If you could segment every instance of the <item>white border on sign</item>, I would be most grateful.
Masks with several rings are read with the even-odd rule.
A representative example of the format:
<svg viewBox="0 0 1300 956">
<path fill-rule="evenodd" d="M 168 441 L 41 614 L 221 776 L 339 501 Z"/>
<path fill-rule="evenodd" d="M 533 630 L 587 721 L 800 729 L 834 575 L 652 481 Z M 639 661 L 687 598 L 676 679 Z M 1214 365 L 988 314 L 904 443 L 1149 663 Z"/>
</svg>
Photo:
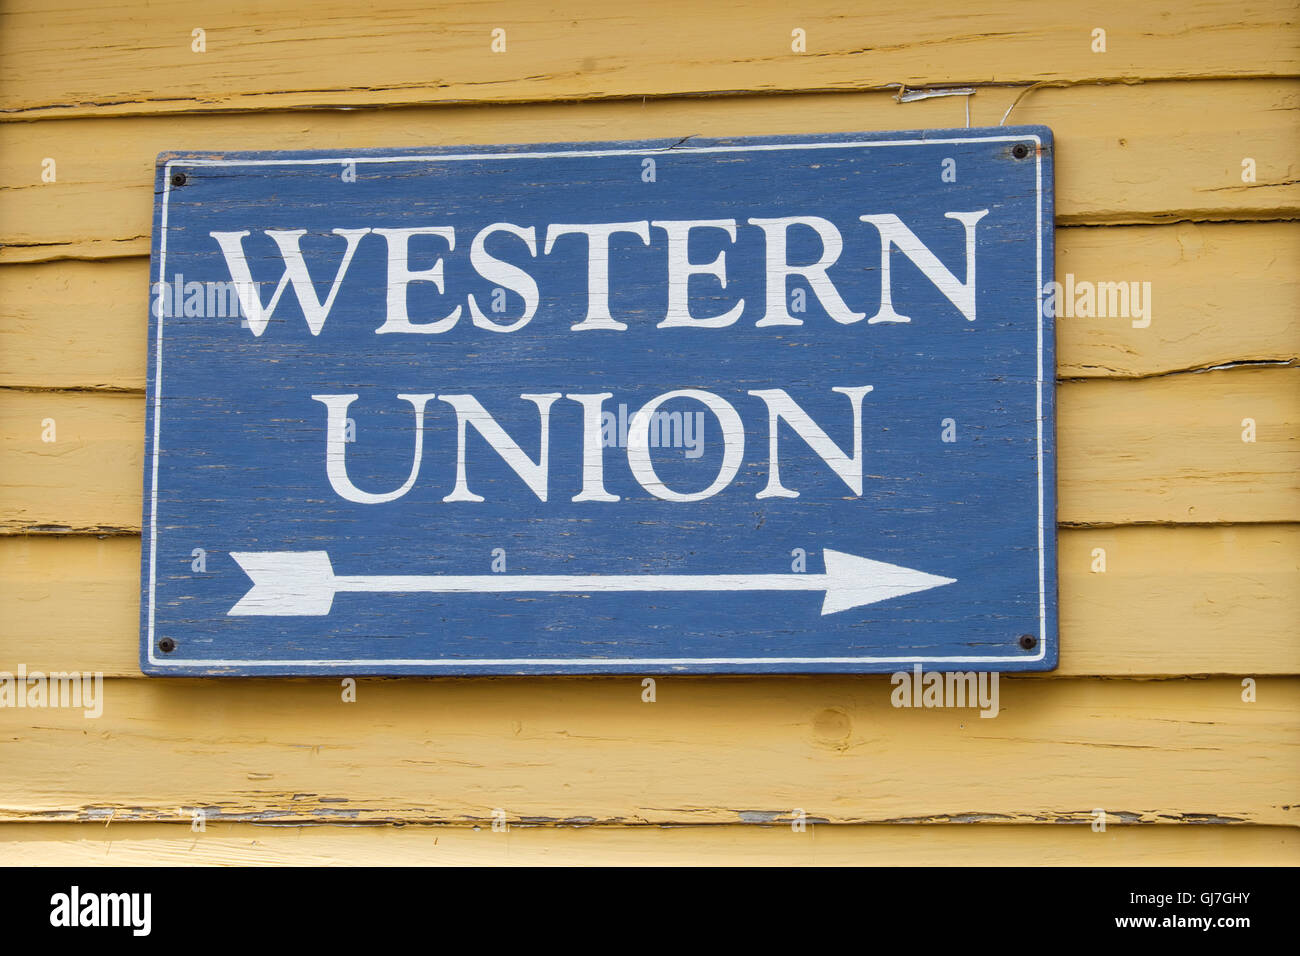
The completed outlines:
<svg viewBox="0 0 1300 956">
<path fill-rule="evenodd" d="M 162 382 L 163 315 L 158 315 L 154 384 L 153 445 L 151 472 L 148 613 L 148 657 L 150 664 L 188 669 L 198 666 L 225 667 L 333 667 L 346 668 L 426 666 L 456 668 L 494 666 L 620 667 L 645 666 L 828 664 L 892 664 L 1034 662 L 1045 658 L 1048 635 L 1046 616 L 1043 413 L 1042 150 L 1041 138 L 1034 133 L 1016 136 L 991 136 L 942 139 L 773 144 L 709 147 L 673 147 L 672 153 L 712 153 L 947 144 L 1033 140 L 1036 144 L 1036 253 L 1037 391 L 1038 529 L 1040 640 L 1036 656 L 788 657 L 641 658 L 586 658 L 287 660 L 169 659 L 155 657 L 154 627 L 155 619 L 158 478 Z M 321 164 L 539 159 L 570 157 L 593 158 L 622 155 L 648 155 L 666 152 L 661 149 L 574 150 L 525 152 L 296 159 L 206 159 L 170 160 L 165 164 L 159 248 L 159 282 L 165 281 L 168 215 L 172 166 L 316 165 Z"/>
</svg>

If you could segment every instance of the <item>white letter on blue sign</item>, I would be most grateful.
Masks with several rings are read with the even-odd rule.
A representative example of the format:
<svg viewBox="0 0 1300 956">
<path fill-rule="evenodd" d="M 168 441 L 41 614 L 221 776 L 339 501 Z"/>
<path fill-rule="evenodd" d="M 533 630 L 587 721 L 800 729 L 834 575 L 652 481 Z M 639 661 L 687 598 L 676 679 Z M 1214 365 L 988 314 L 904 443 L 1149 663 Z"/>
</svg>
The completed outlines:
<svg viewBox="0 0 1300 956">
<path fill-rule="evenodd" d="M 660 499 L 676 502 L 691 502 L 711 497 L 726 487 L 734 478 L 743 460 L 744 448 L 744 429 L 743 422 L 733 406 L 717 395 L 703 390 L 683 389 L 661 394 L 644 405 L 632 418 L 627 437 L 627 453 L 629 465 L 636 480 L 648 491 Z M 654 414 L 660 405 L 673 398 L 689 398 L 698 400 L 707 406 L 719 420 L 724 443 L 724 453 L 718 476 L 708 488 L 695 493 L 680 493 L 667 488 L 656 475 L 650 455 L 650 428 Z"/>
<path fill-rule="evenodd" d="M 287 284 L 291 282 L 312 336 L 319 335 L 361 237 L 371 232 L 369 228 L 354 229 L 333 229 L 332 233 L 345 237 L 347 245 L 326 301 L 322 304 L 318 299 L 299 246 L 299 239 L 307 230 L 265 230 L 265 234 L 275 241 L 285 263 L 285 268 L 268 305 L 264 309 L 243 251 L 242 240 L 250 231 L 208 233 L 219 243 L 249 327 L 255 337 L 262 334 Z"/>
<path fill-rule="evenodd" d="M 577 502 L 596 501 L 611 502 L 620 500 L 620 496 L 606 492 L 603 482 L 602 406 L 605 399 L 612 397 L 612 392 L 593 394 L 569 394 L 564 397 L 577 402 L 583 406 L 583 484 L 581 492 L 570 500 Z"/>
<path fill-rule="evenodd" d="M 892 245 L 896 245 L 970 322 L 976 319 L 975 224 L 990 211 L 986 209 L 967 213 L 950 212 L 943 215 L 948 218 L 960 221 L 965 227 L 966 253 L 966 282 L 960 282 L 898 217 L 892 214 L 868 215 L 859 216 L 860 220 L 875 225 L 880 232 L 882 245 L 881 276 L 882 282 L 881 303 L 878 313 L 869 320 L 869 324 L 888 322 L 911 322 L 910 318 L 895 311 L 892 305 L 890 257 Z"/>
<path fill-rule="evenodd" d="M 544 253 L 549 255 L 558 236 L 576 233 L 586 235 L 588 239 L 588 308 L 586 320 L 571 326 L 571 330 L 605 329 L 610 330 L 626 330 L 627 324 L 612 319 L 609 309 L 609 240 L 614 233 L 628 233 L 638 236 L 644 245 L 650 245 L 649 221 L 591 224 L 551 224 L 548 228 Z"/>
<path fill-rule="evenodd" d="M 721 288 L 726 289 L 725 249 L 710 263 L 691 264 L 688 253 L 690 230 L 694 228 L 718 228 L 726 231 L 732 243 L 736 241 L 736 222 L 733 218 L 720 220 L 668 221 L 656 220 L 650 224 L 667 232 L 668 242 L 668 306 L 666 316 L 656 327 L 677 327 L 723 328 L 733 324 L 743 312 L 745 299 L 740 299 L 735 306 L 722 315 L 702 318 L 692 318 L 689 309 L 689 280 L 692 275 L 713 275 L 719 280 Z"/>
<path fill-rule="evenodd" d="M 376 330 L 377 334 L 400 332 L 427 333 L 440 333 L 448 331 L 455 325 L 461 314 L 461 308 L 458 304 L 450 314 L 441 319 L 429 323 L 411 324 L 407 313 L 407 285 L 413 281 L 431 281 L 440 293 L 444 292 L 443 259 L 439 257 L 432 268 L 412 271 L 408 265 L 408 243 L 411 235 L 432 235 L 446 238 L 449 249 L 455 249 L 455 236 L 453 227 L 411 227 L 407 228 L 375 228 L 375 232 L 385 237 L 388 243 L 387 314 L 385 323 Z"/>
<path fill-rule="evenodd" d="M 755 498 L 784 497 L 798 497 L 799 493 L 781 486 L 779 470 L 779 445 L 778 441 L 779 421 L 783 418 L 803 440 L 825 461 L 856 495 L 860 496 L 863 491 L 862 421 L 861 408 L 864 396 L 873 390 L 873 386 L 833 387 L 833 391 L 847 395 L 851 401 L 854 427 L 853 455 L 850 459 L 783 389 L 752 390 L 747 393 L 760 398 L 768 405 L 769 419 L 769 477 L 767 485 Z"/>
<path fill-rule="evenodd" d="M 540 445 L 539 460 L 535 463 L 527 457 L 518 445 L 472 395 L 441 395 L 438 399 L 453 406 L 457 414 L 457 474 L 455 487 L 452 493 L 443 498 L 443 502 L 482 502 L 484 498 L 469 491 L 466 475 L 466 427 L 471 424 L 543 503 L 547 500 L 549 460 L 549 410 L 552 403 L 561 397 L 560 393 L 522 394 L 520 398 L 537 404 L 540 415 Z"/>
<path fill-rule="evenodd" d="M 347 411 L 351 403 L 358 398 L 358 394 L 320 394 L 310 396 L 325 405 L 328 411 L 327 421 L 326 468 L 327 476 L 334 491 L 344 499 L 358 503 L 375 504 L 391 501 L 401 497 L 408 492 L 416 480 L 421 463 L 423 446 L 423 421 L 426 403 L 436 397 L 434 393 L 424 394 L 398 394 L 397 398 L 410 402 L 415 411 L 415 439 L 412 465 L 408 478 L 397 490 L 388 493 L 374 494 L 360 490 L 348 478 L 345 464 Z"/>
<path fill-rule="evenodd" d="M 834 224 L 821 217 L 809 216 L 765 219 L 749 218 L 748 223 L 764 228 L 766 236 L 766 314 L 755 326 L 802 325 L 802 320 L 789 315 L 786 303 L 787 278 L 791 275 L 802 275 L 833 319 L 842 324 L 850 324 L 865 318 L 865 313 L 854 313 L 842 299 L 826 272 L 838 260 L 843 248 L 842 236 Z M 788 263 L 787 244 L 787 231 L 790 225 L 805 225 L 817 231 L 823 246 L 823 255 L 817 263 L 806 266 L 793 266 Z"/>
<path fill-rule="evenodd" d="M 524 311 L 519 319 L 508 325 L 498 325 L 480 310 L 472 293 L 468 297 L 468 306 L 474 326 L 498 332 L 512 332 L 528 324 L 536 313 L 540 299 L 537 283 L 529 273 L 488 253 L 485 247 L 487 237 L 495 232 L 506 232 L 525 240 L 530 256 L 535 258 L 537 254 L 535 228 L 531 226 L 525 229 L 509 223 L 502 222 L 492 224 L 479 231 L 472 243 L 470 258 L 472 266 L 481 277 L 489 282 L 516 292 L 524 298 Z"/>
</svg>

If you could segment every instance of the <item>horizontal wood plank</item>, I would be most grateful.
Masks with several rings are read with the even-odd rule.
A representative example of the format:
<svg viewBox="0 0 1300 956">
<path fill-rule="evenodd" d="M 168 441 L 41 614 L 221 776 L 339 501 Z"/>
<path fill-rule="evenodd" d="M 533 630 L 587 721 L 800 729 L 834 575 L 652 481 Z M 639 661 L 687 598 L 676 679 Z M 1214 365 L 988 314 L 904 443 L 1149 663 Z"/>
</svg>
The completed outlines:
<svg viewBox="0 0 1300 956">
<path fill-rule="evenodd" d="M 1153 681 L 1002 679 L 999 716 L 985 720 L 975 710 L 895 708 L 889 676 L 874 677 L 659 679 L 656 703 L 643 703 L 640 679 L 449 679 L 360 681 L 355 703 L 343 703 L 339 681 L 114 680 L 106 682 L 98 720 L 73 709 L 4 710 L 0 750 L 7 782 L 0 797 L 0 820 L 187 820 L 197 807 L 214 819 L 490 823 L 495 809 L 515 823 L 787 823 L 797 807 L 814 823 L 982 822 L 1005 823 L 1090 822 L 1099 807 L 1115 822 L 1300 824 L 1300 678 L 1260 678 L 1255 702 L 1244 702 L 1238 678 Z"/>
<path fill-rule="evenodd" d="M 1137 285 L 1149 315 L 1062 316 L 1057 323 L 1057 375 L 1062 378 L 1140 377 L 1246 361 L 1300 361 L 1300 282 L 1294 264 L 1300 261 L 1300 222 L 1190 224 L 1060 229 L 1056 233 L 1058 277 L 1073 276 L 1077 283 L 1123 282 Z M 137 258 L 14 264 L 0 269 L 0 387 L 144 390 L 150 281 L 148 260 Z"/>
<path fill-rule="evenodd" d="M 0 391 L 0 516 L 0 529 L 19 530 L 140 530 L 144 433 L 144 400 L 142 396 L 67 392 L 32 392 Z"/>
<path fill-rule="evenodd" d="M 192 149 L 340 149 L 453 144 L 651 139 L 965 127 L 965 96 L 900 103 L 884 92 L 491 107 L 465 107 L 0 123 L 0 239 L 0 262 L 148 254 L 152 220 L 154 160 L 161 151 Z M 1300 216 L 1300 122 L 1300 83 L 1284 79 L 1044 88 L 1025 94 L 1008 122 L 1049 125 L 1055 134 L 1057 219 L 1062 224 L 1170 222 L 1181 220 L 1289 219 Z M 997 125 L 1020 92 L 1010 88 L 981 89 L 970 101 L 972 125 Z M 1242 161 L 1255 160 L 1255 182 L 1242 182 Z M 55 160 L 56 182 L 41 180 L 46 158 Z"/>
<path fill-rule="evenodd" d="M 1103 833 L 1086 826 L 915 826 L 811 826 L 799 834 L 784 826 L 600 827 L 513 827 L 503 833 L 480 827 L 206 824 L 203 832 L 192 832 L 189 824 L 0 823 L 0 865 L 45 866 L 344 866 L 589 865 L 642 866 L 1124 866 L 1294 866 L 1300 863 L 1300 834 L 1290 827 L 1246 826 L 1127 826 L 1110 823 Z"/>
<path fill-rule="evenodd" d="M 1061 378 L 1140 377 L 1247 361 L 1300 361 L 1300 223 L 1186 223 L 1154 227 L 1065 228 L 1056 230 L 1056 273 L 1058 282 L 1090 283 L 1125 282 L 1141 290 L 1148 315 L 1131 317 L 1060 315 L 1056 325 L 1057 373 Z"/>
<path fill-rule="evenodd" d="M 1300 366 L 1239 368 L 1126 381 L 1067 382 L 1058 386 L 1058 519 L 1065 524 L 1287 522 L 1300 520 Z M 0 390 L 0 533 L 139 531 L 141 519 L 144 396 L 137 394 Z M 1244 420 L 1254 421 L 1255 442 L 1243 442 Z"/>
<path fill-rule="evenodd" d="M 1058 518 L 1064 523 L 1297 521 L 1300 512 L 1300 367 L 1244 367 L 1123 382 L 1071 382 L 1058 387 Z M 1254 441 L 1243 440 L 1253 428 Z"/>
<path fill-rule="evenodd" d="M 392 0 L 362 9 L 341 0 L 269 3 L 240 0 L 209 11 L 123 0 L 109 17 L 65 1 L 20 0 L 6 4 L 0 38 L 0 114 L 14 118 L 222 110 L 662 96 L 711 92 L 870 89 L 892 84 L 976 84 L 1292 75 L 1300 71 L 1294 0 L 1208 0 L 1166 8 L 1117 0 L 1094 0 L 1083 17 L 1073 7 L 994 0 L 975 6 L 953 2 L 921 7 L 864 5 L 845 0 L 823 0 L 793 8 L 779 0 L 712 2 L 665 0 L 653 6 L 611 6 L 594 0 L 559 5 L 518 0 L 491 4 Z M 195 52 L 194 29 L 204 29 L 204 52 Z M 804 49 L 797 52 L 794 31 L 804 31 Z M 1093 32 L 1105 30 L 1103 53 Z"/>
<path fill-rule="evenodd" d="M 148 314 L 150 299 L 149 259 L 139 257 L 96 261 L 65 260 L 35 264 L 14 264 L 0 267 L 0 387 L 144 389 L 148 344 Z"/>
<path fill-rule="evenodd" d="M 1061 659 L 1059 669 L 1046 676 L 1154 676 L 1199 674 L 1300 675 L 1300 525 L 1235 525 L 1216 527 L 1136 527 L 1064 530 L 1059 534 Z M 0 633 L 0 671 L 15 673 L 21 664 L 30 670 L 100 672 L 112 677 L 138 677 L 140 546 L 137 536 L 0 536 L 0 601 L 6 609 L 6 626 Z"/>
</svg>

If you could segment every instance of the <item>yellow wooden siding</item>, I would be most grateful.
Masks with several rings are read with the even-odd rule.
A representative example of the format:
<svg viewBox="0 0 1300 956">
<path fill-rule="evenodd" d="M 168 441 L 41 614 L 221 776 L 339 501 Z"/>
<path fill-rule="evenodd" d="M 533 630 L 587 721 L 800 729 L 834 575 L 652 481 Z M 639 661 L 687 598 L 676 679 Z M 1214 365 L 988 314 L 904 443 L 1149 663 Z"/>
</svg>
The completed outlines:
<svg viewBox="0 0 1300 956">
<path fill-rule="evenodd" d="M 94 670 L 105 674 L 103 717 L 86 721 L 80 711 L 0 709 L 0 862 L 241 862 L 1300 863 L 1300 368 L 1300 42 L 1296 2 L 1206 2 L 1161 11 L 1123 2 L 902 9 L 823 2 L 792 15 L 784 3 L 695 2 L 626 11 L 601 5 L 410 3 L 245 3 L 215 14 L 125 0 L 112 15 L 25 0 L 0 7 L 0 670 Z M 337 680 L 144 680 L 135 668 L 146 315 L 154 156 L 167 149 L 325 148 L 960 127 L 997 124 L 1014 102 L 1010 123 L 1044 123 L 1056 132 L 1058 278 L 1152 282 L 1152 318 L 1058 319 L 1061 669 L 1001 682 L 1002 714 L 892 708 L 888 677 L 663 678 L 650 705 L 635 678 L 362 679 L 356 704 L 343 704 Z M 975 95 L 898 104 L 887 85 L 975 85 Z M 829 823 L 795 835 L 783 823 L 796 807 Z M 507 835 L 480 828 L 498 808 L 516 825 Z M 204 834 L 184 826 L 195 807 L 214 815 Z M 507 29 L 508 53 L 489 54 L 490 29 Z M 789 52 L 794 27 L 807 30 L 809 55 Z M 192 28 L 207 29 L 208 53 L 189 52 Z M 1092 28 L 1107 29 L 1107 53 L 1090 52 Z M 272 829 L 237 820 L 330 824 Z M 58 182 L 40 181 L 44 158 L 56 159 Z M 1089 828 L 1098 807 L 1110 815 L 1106 834 Z M 1242 182 L 1245 158 L 1256 161 L 1256 182 Z"/>
<path fill-rule="evenodd" d="M 167 149 L 291 149 L 474 143 L 744 135 L 965 126 L 965 96 L 899 104 L 886 92 L 856 94 L 714 98 L 338 112 L 334 111 L 59 120 L 55 122 L 0 122 L 0 175 L 9 188 L 0 191 L 0 262 L 148 254 L 152 220 L 154 159 Z M 1056 141 L 1056 211 L 1059 224 L 1138 223 L 1183 220 L 1296 218 L 1300 204 L 1300 80 L 1262 79 L 1047 88 L 1026 93 L 1009 121 L 1051 125 Z M 996 126 L 1023 89 L 981 87 L 970 101 L 972 124 Z M 42 159 L 55 158 L 59 182 L 42 183 Z M 1256 162 L 1256 182 L 1242 183 L 1240 164 L 1246 156 Z"/>
<path fill-rule="evenodd" d="M 188 824 L 0 824 L 0 866 L 39 862 L 60 866 L 217 865 L 335 866 L 340 865 L 423 866 L 486 864 L 502 866 L 613 865 L 674 866 L 694 859 L 718 866 L 854 866 L 905 863 L 912 866 L 995 865 L 1040 866 L 1117 866 L 1133 860 L 1156 866 L 1292 865 L 1300 851 L 1300 832 L 1292 828 L 1260 826 L 1139 827 L 1110 825 L 1103 834 L 1084 826 L 811 825 L 801 834 L 780 826 L 596 827 L 515 826 L 502 833 L 480 828 L 423 825 L 347 827 L 335 825 L 290 826 L 216 822 L 195 833 Z"/>
<path fill-rule="evenodd" d="M 823 0 L 793 8 L 783 0 L 661 0 L 649 6 L 601 1 L 483 3 L 394 0 L 360 6 L 347 0 L 272 3 L 238 0 L 213 10 L 125 0 L 101 11 L 40 0 L 9 0 L 0 34 L 0 87 L 6 91 L 4 110 L 18 117 L 319 106 L 518 101 L 745 91 L 855 90 L 893 84 L 1069 82 L 1292 75 L 1300 71 L 1295 0 L 1200 0 L 1166 8 L 1124 0 L 1027 4 L 1010 0 L 911 6 Z M 492 30 L 505 30 L 506 50 L 494 56 L 490 49 Z M 806 32 L 806 55 L 792 55 L 792 30 Z M 206 29 L 206 53 L 191 52 L 191 32 Z M 1092 52 L 1095 28 L 1107 30 L 1105 54 Z"/>
<path fill-rule="evenodd" d="M 91 721 L 72 708 L 46 709 L 23 721 L 21 746 L 5 745 L 5 791 L 0 820 L 188 820 L 195 807 L 217 817 L 358 822 L 398 820 L 490 824 L 494 808 L 516 823 L 788 823 L 797 807 L 811 819 L 845 823 L 956 822 L 1090 823 L 1096 808 L 1125 823 L 1300 823 L 1300 677 L 1259 677 L 1256 702 L 1244 702 L 1239 678 L 1128 680 L 1002 678 L 999 716 L 986 720 L 974 710 L 894 708 L 890 676 L 659 678 L 656 703 L 643 703 L 640 678 L 375 679 L 358 681 L 356 703 L 343 703 L 338 680 L 108 680 L 102 715 Z"/>
</svg>

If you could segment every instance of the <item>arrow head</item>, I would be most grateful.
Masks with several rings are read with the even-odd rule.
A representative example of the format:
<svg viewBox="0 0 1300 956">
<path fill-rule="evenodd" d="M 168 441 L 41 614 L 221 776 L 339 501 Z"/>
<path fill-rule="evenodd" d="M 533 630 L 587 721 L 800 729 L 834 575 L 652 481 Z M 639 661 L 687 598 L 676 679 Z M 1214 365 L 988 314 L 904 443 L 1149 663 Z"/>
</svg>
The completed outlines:
<svg viewBox="0 0 1300 956">
<path fill-rule="evenodd" d="M 826 615 L 953 583 L 956 579 L 939 576 L 900 566 L 877 561 L 825 548 L 823 553 L 826 575 L 826 592 L 821 614 Z"/>
<path fill-rule="evenodd" d="M 231 552 L 231 556 L 254 582 L 252 588 L 227 612 L 229 616 L 266 615 L 288 616 L 292 615 L 315 616 L 328 615 L 335 591 L 334 577 L 327 551 L 269 551 L 265 552 Z"/>
</svg>

